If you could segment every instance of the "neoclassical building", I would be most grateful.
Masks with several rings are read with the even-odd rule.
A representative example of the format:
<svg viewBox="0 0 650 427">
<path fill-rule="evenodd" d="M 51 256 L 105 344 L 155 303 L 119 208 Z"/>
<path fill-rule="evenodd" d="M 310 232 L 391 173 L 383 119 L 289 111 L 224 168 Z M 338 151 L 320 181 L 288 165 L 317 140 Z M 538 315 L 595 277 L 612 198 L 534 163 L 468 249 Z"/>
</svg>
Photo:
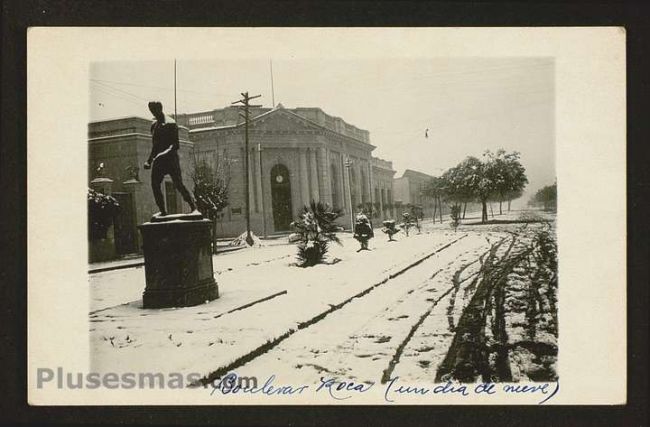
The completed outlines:
<svg viewBox="0 0 650 427">
<path fill-rule="evenodd" d="M 342 210 L 344 214 L 339 223 L 350 228 L 351 214 L 360 210 L 373 211 L 373 219 L 378 222 L 393 216 L 393 175 L 392 162 L 372 157 L 374 146 L 370 143 L 369 132 L 354 126 L 317 108 L 286 109 L 280 104 L 275 108 L 253 108 L 248 128 L 249 152 L 245 148 L 245 126 L 236 106 L 189 114 L 179 114 L 176 120 L 179 126 L 181 143 L 180 155 L 184 181 L 189 189 L 193 187 L 191 178 L 194 162 L 199 159 L 210 163 L 216 168 L 224 168 L 229 179 L 229 202 L 218 225 L 218 234 L 224 237 L 235 236 L 245 232 L 246 156 L 249 163 L 248 173 L 251 226 L 254 233 L 261 236 L 290 231 L 290 224 L 311 200 L 321 201 Z M 147 220 L 157 210 L 151 193 L 149 171 L 137 170 L 147 158 L 151 143 L 149 131 L 151 121 L 139 117 L 89 123 L 89 180 L 96 188 L 101 180 L 112 180 L 110 191 L 126 202 L 128 221 L 123 218 L 116 228 L 116 248 L 122 240 L 130 242 L 124 248 L 139 248 L 139 237 L 135 226 Z M 165 181 L 165 192 L 169 212 L 179 212 L 184 209 L 180 195 L 176 195 L 172 183 Z M 101 176 L 97 176 L 96 169 L 101 162 L 105 165 Z"/>
<path fill-rule="evenodd" d="M 388 205 L 388 198 L 392 192 L 392 164 L 371 157 L 375 147 L 370 143 L 368 131 L 360 129 L 339 118 L 328 115 L 319 108 L 304 108 L 288 109 L 279 105 L 275 109 L 259 108 L 252 110 L 249 126 L 249 170 L 251 218 L 252 229 L 258 235 L 289 231 L 291 223 L 311 200 L 320 201 L 343 210 L 342 226 L 350 227 L 350 211 L 367 210 L 378 203 Z M 241 233 L 245 206 L 245 153 L 244 140 L 245 126 L 235 107 L 209 111 L 177 116 L 178 124 L 189 128 L 189 138 L 194 144 L 194 155 L 216 165 L 227 163 L 230 168 L 229 206 L 225 210 L 221 224 L 225 236 Z M 382 218 L 389 214 L 387 209 L 377 217 Z"/>
</svg>

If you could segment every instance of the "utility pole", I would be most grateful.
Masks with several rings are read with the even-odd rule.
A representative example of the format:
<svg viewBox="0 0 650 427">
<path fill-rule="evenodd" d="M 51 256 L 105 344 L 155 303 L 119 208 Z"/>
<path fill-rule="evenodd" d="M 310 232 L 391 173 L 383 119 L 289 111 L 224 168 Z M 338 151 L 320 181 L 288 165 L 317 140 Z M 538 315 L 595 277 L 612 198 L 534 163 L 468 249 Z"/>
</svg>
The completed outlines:
<svg viewBox="0 0 650 427">
<path fill-rule="evenodd" d="M 250 224 L 250 193 L 249 170 L 249 138 L 248 131 L 250 115 L 249 107 L 260 107 L 260 105 L 250 105 L 250 100 L 262 97 L 258 95 L 250 97 L 247 91 L 241 94 L 243 99 L 231 103 L 232 105 L 239 104 L 238 106 L 243 109 L 243 115 L 240 110 L 240 116 L 244 118 L 245 122 L 245 157 L 244 155 L 245 163 L 245 203 L 246 223 L 247 231 L 246 242 L 250 247 L 254 243 L 251 235 Z"/>
<path fill-rule="evenodd" d="M 354 216 L 352 203 L 351 190 L 351 186 L 350 169 L 353 163 L 348 156 L 345 161 L 345 166 L 347 175 L 348 189 L 348 201 L 350 208 L 351 229 L 354 233 Z"/>
<path fill-rule="evenodd" d="M 276 104 L 275 103 L 274 90 L 274 86 L 273 71 L 272 60 L 270 60 L 270 73 L 271 81 L 272 99 L 272 108 L 275 108 Z"/>
</svg>

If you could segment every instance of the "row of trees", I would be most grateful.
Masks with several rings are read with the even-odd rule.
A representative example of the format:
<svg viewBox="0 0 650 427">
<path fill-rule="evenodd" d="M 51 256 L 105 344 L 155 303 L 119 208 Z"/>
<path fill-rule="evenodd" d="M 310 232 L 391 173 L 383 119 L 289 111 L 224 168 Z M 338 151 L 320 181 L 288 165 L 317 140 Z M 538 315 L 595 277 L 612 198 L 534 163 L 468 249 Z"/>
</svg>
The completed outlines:
<svg viewBox="0 0 650 427">
<path fill-rule="evenodd" d="M 557 183 L 552 184 L 554 185 L 546 186 L 537 191 L 536 193 L 529 202 L 529 206 L 530 205 L 536 206 L 543 205 L 544 210 L 555 210 L 557 206 Z"/>
<path fill-rule="evenodd" d="M 467 157 L 456 166 L 447 170 L 439 177 L 434 177 L 424 190 L 426 196 L 439 200 L 444 200 L 460 209 L 461 205 L 472 201 L 480 202 L 482 206 L 482 223 L 488 220 L 487 203 L 493 201 L 499 201 L 499 212 L 502 213 L 502 202 L 520 198 L 528 181 L 525 170 L 520 161 L 520 153 L 515 151 L 508 154 L 504 149 L 500 149 L 495 152 L 488 150 L 479 158 L 472 156 Z"/>
</svg>

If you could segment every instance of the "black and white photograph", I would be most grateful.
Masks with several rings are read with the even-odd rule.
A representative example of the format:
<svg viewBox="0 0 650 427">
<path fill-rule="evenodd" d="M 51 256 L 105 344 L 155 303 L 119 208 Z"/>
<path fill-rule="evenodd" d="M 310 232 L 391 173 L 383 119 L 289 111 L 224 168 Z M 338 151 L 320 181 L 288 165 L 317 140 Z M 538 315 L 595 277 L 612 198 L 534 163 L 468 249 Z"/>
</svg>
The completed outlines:
<svg viewBox="0 0 650 427">
<path fill-rule="evenodd" d="M 306 380 L 325 374 L 366 383 L 398 377 L 412 381 L 514 382 L 557 380 L 557 273 L 553 60 L 545 58 L 469 60 L 362 61 L 245 61 L 222 64 L 209 62 L 101 63 L 91 65 L 89 139 L 89 229 L 91 357 L 99 369 L 148 367 L 163 371 L 201 368 L 208 378 L 214 372 L 297 372 Z M 245 364 L 232 363 L 241 358 L 251 359 Z"/>
<path fill-rule="evenodd" d="M 444 39 L 437 52 L 408 43 L 417 38 L 435 46 L 442 33 L 428 31 L 316 29 L 276 29 L 205 31 L 163 50 L 172 35 L 164 30 L 143 30 L 143 40 L 133 28 L 122 39 L 143 42 L 126 55 L 97 52 L 82 58 L 86 78 L 74 85 L 83 89 L 69 98 L 86 133 L 73 143 L 77 172 L 75 213 L 84 216 L 71 223 L 83 258 L 71 288 L 86 288 L 75 300 L 73 331 L 62 329 L 60 338 L 82 343 L 77 365 L 33 365 L 32 383 L 37 392 L 87 394 L 89 400 L 112 393 L 111 402 L 147 402 L 219 404 L 375 404 L 558 403 L 580 399 L 570 366 L 589 357 L 576 355 L 576 324 L 567 320 L 588 314 L 574 311 L 596 296 L 576 296 L 575 247 L 568 239 L 576 212 L 589 209 L 566 197 L 577 192 L 571 165 L 581 140 L 568 138 L 567 107 L 566 94 L 566 63 L 544 47 L 550 38 L 532 31 L 521 35 L 543 46 L 526 53 L 524 41 L 509 50 L 496 30 L 476 30 L 465 37 L 476 42 L 484 36 L 494 36 L 493 52 Z M 217 49 L 244 31 L 249 50 Z M 614 302 L 625 287 L 609 282 Z M 617 180 L 624 168 L 600 171 Z M 596 40 L 617 39 L 613 29 Z M 562 398 L 566 378 L 571 397 Z M 605 214 L 616 204 L 610 198 Z"/>
</svg>

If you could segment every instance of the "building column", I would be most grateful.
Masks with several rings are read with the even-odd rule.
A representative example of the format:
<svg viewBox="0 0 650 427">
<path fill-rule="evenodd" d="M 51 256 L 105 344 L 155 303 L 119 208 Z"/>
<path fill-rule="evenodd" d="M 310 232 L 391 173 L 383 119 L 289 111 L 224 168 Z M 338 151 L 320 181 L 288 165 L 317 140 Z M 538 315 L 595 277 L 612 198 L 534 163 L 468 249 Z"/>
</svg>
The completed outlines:
<svg viewBox="0 0 650 427">
<path fill-rule="evenodd" d="M 316 153 L 316 151 L 313 147 L 310 151 L 310 163 L 309 167 L 310 171 L 310 175 L 311 199 L 317 202 L 320 200 L 319 192 L 318 171 Z"/>
<path fill-rule="evenodd" d="M 341 192 L 343 199 L 343 204 L 344 210 L 347 215 L 351 212 L 349 191 L 350 189 L 348 182 L 349 175 L 345 165 L 345 159 L 342 153 L 340 156 L 340 167 L 339 167 L 341 179 L 340 181 L 343 187 Z"/>
<path fill-rule="evenodd" d="M 368 197 L 368 201 L 371 205 L 371 208 L 374 214 L 374 208 L 375 210 L 374 203 L 373 185 L 372 168 L 372 164 L 370 159 L 367 163 L 367 179 Z"/>
<path fill-rule="evenodd" d="M 249 206 L 252 214 L 256 209 L 255 191 L 254 189 L 255 183 L 253 175 L 253 170 L 254 166 L 252 165 L 253 157 L 250 152 L 247 153 L 248 159 L 248 180 L 249 186 L 248 190 L 249 198 Z"/>
<path fill-rule="evenodd" d="M 362 184 L 363 176 L 361 172 L 361 159 L 357 158 L 355 162 L 353 167 L 357 170 L 355 171 L 356 179 L 356 194 L 358 195 L 356 204 L 358 205 L 363 203 L 363 188 Z M 358 210 L 361 211 L 362 209 Z"/>
<path fill-rule="evenodd" d="M 341 207 L 340 200 L 340 193 L 339 186 L 340 188 L 338 172 L 335 170 L 331 170 L 334 162 L 333 154 L 328 148 L 327 152 L 326 161 L 330 180 L 330 193 L 332 201 L 332 206 L 336 205 L 337 207 Z M 335 193 L 337 193 L 337 197 L 335 200 Z"/>
<path fill-rule="evenodd" d="M 333 205 L 330 175 L 330 167 L 328 159 L 327 151 L 324 147 L 320 147 L 318 151 L 318 164 L 320 172 L 320 183 L 319 190 L 321 197 L 321 201 L 331 206 Z"/>
<path fill-rule="evenodd" d="M 309 180 L 307 162 L 307 156 L 306 149 L 301 148 L 299 150 L 300 180 L 299 184 L 302 203 L 304 205 L 309 205 Z"/>
<path fill-rule="evenodd" d="M 363 175 L 364 179 L 363 188 L 365 189 L 364 196 L 366 203 L 370 203 L 371 198 L 370 195 L 369 174 L 368 161 L 365 161 L 361 166 L 362 171 L 363 169 Z"/>
<path fill-rule="evenodd" d="M 338 164 L 337 171 L 339 176 L 337 181 L 338 185 L 339 203 L 340 201 L 339 207 L 345 211 L 346 211 L 347 201 L 346 191 L 346 187 L 344 175 L 345 171 L 344 170 L 343 158 L 341 153 L 338 153 L 337 160 Z"/>
<path fill-rule="evenodd" d="M 255 152 L 254 159 L 255 178 L 256 194 L 256 212 L 262 212 L 262 200 L 263 196 L 262 187 L 262 180 L 260 162 L 261 157 L 261 153 L 258 149 L 256 144 L 253 152 Z"/>
</svg>

